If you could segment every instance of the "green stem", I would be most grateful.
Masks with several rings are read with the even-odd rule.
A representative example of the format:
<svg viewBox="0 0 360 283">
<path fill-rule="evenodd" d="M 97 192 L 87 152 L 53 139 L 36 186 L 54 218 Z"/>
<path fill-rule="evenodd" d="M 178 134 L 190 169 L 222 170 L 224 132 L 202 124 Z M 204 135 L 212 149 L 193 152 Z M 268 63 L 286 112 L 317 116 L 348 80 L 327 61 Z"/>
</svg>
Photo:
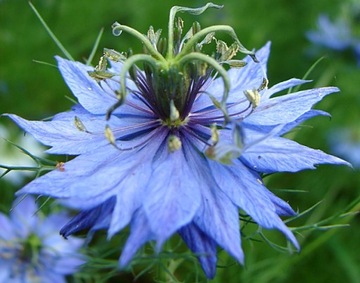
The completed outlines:
<svg viewBox="0 0 360 283">
<path fill-rule="evenodd" d="M 178 62 L 179 65 L 182 66 L 187 63 L 191 61 L 197 60 L 205 62 L 216 70 L 222 78 L 224 83 L 224 92 L 223 97 L 221 102 L 223 107 L 224 106 L 225 106 L 228 96 L 228 94 L 230 90 L 230 81 L 227 73 L 225 69 L 213 58 L 207 55 L 197 52 L 194 52 L 187 54 L 181 58 Z"/>
<path fill-rule="evenodd" d="M 155 49 L 150 41 L 147 37 L 136 30 L 132 28 L 125 25 L 122 25 L 116 22 L 112 25 L 114 35 L 116 35 L 116 31 L 121 30 L 119 31 L 124 31 L 132 35 L 141 41 L 145 46 L 153 57 L 159 60 L 164 64 L 166 64 L 166 61 L 164 57 Z"/>
<path fill-rule="evenodd" d="M 122 104 L 125 100 L 126 96 L 126 75 L 130 68 L 138 62 L 146 62 L 150 64 L 151 65 L 155 66 L 160 63 L 159 62 L 149 55 L 145 54 L 136 54 L 127 59 L 124 63 L 120 73 L 120 86 L 119 101 L 114 104 L 114 105 L 110 107 L 106 114 L 106 119 L 109 120 L 113 111 L 117 108 L 122 105 Z"/>
<path fill-rule="evenodd" d="M 254 58 L 254 53 L 246 49 L 241 43 L 237 37 L 235 32 L 233 28 L 227 25 L 214 25 L 216 26 L 212 26 L 205 28 L 197 33 L 192 37 L 190 39 L 185 45 L 181 52 L 175 57 L 180 58 L 191 52 L 191 48 L 196 44 L 204 37 L 208 34 L 213 32 L 217 32 L 219 31 L 228 33 L 235 41 L 239 46 L 241 52 L 245 54 L 249 55 L 254 59 L 252 60 L 257 61 L 255 57 Z"/>
<path fill-rule="evenodd" d="M 174 34 L 173 32 L 174 26 L 175 16 L 177 12 L 186 12 L 190 14 L 197 15 L 201 14 L 209 8 L 215 8 L 219 9 L 223 8 L 223 5 L 217 5 L 210 2 L 205 5 L 201 7 L 197 8 L 191 8 L 179 6 L 175 6 L 171 8 L 169 16 L 168 31 L 168 51 L 167 58 L 169 59 L 173 58 L 173 51 L 174 37 L 173 39 Z"/>
<path fill-rule="evenodd" d="M 34 12 L 36 16 L 37 16 L 41 23 L 44 27 L 52 39 L 65 56 L 67 58 L 72 61 L 74 61 L 74 59 L 66 49 L 61 43 L 51 30 L 35 7 L 30 1 L 29 4 L 31 8 Z"/>
</svg>

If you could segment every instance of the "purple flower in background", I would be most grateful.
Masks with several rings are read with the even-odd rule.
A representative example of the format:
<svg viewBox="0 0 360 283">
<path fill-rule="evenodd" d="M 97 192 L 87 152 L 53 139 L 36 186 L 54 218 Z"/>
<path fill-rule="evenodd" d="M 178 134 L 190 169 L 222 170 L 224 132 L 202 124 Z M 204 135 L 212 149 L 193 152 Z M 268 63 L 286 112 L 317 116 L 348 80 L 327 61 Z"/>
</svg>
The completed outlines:
<svg viewBox="0 0 360 283">
<path fill-rule="evenodd" d="M 61 214 L 52 214 L 46 217 L 41 216 L 32 197 L 29 196 L 23 199 L 18 199 L 14 202 L 14 206 L 9 216 L 0 213 L 0 282 L 15 283 L 20 283 L 24 282 L 29 283 L 35 282 L 48 283 L 57 283 L 66 282 L 65 276 L 74 273 L 84 261 L 82 257 L 79 253 L 79 249 L 83 243 L 83 240 L 74 238 L 64 239 L 59 235 L 58 230 L 60 226 L 68 222 L 69 218 Z"/>
<path fill-rule="evenodd" d="M 329 136 L 329 142 L 332 152 L 344 158 L 350 162 L 355 168 L 360 168 L 360 128 L 358 127 L 357 129 L 345 128 L 333 130 Z"/>
<path fill-rule="evenodd" d="M 340 159 L 282 137 L 285 133 L 309 118 L 327 113 L 312 109 L 313 105 L 339 89 L 332 87 L 306 90 L 283 96 L 273 96 L 281 91 L 307 82 L 302 80 L 292 79 L 267 88 L 266 67 L 271 45 L 265 45 L 255 56 L 241 45 L 230 27 L 218 26 L 202 29 L 196 23 L 182 38 L 183 21 L 174 18 L 177 10 L 199 14 L 209 7 L 219 7 L 209 4 L 197 10 L 174 6 L 170 19 L 168 45 L 160 37 L 160 32 L 150 28 L 147 37 L 126 26 L 114 23 L 114 33 L 127 32 L 142 40 L 146 53 L 127 56 L 108 49 L 96 68 L 56 57 L 61 74 L 78 101 L 71 111 L 58 114 L 50 121 L 29 121 L 14 115 L 7 115 L 21 127 L 50 148 L 47 153 L 75 155 L 74 159 L 65 163 L 61 170 L 57 169 L 31 182 L 17 193 L 22 194 L 41 194 L 61 199 L 62 203 L 82 211 L 60 230 L 65 237 L 85 228 L 90 230 L 107 229 L 110 237 L 130 225 L 130 234 L 120 257 L 120 266 L 126 266 L 144 243 L 155 239 L 158 252 L 166 240 L 177 232 L 197 256 L 207 277 L 215 277 L 218 245 L 243 264 L 244 256 L 241 246 L 239 209 L 245 211 L 257 224 L 266 229 L 279 229 L 298 250 L 298 241 L 279 217 L 296 215 L 291 207 L 268 190 L 262 181 L 262 173 L 294 172 L 306 169 L 314 169 L 316 164 L 349 164 Z M 214 36 L 217 31 L 228 32 L 236 41 L 230 47 Z M 202 54 L 202 45 L 216 43 L 215 57 Z M 249 54 L 244 61 L 231 59 L 238 51 Z M 222 65 L 231 66 L 227 72 Z"/>
</svg>

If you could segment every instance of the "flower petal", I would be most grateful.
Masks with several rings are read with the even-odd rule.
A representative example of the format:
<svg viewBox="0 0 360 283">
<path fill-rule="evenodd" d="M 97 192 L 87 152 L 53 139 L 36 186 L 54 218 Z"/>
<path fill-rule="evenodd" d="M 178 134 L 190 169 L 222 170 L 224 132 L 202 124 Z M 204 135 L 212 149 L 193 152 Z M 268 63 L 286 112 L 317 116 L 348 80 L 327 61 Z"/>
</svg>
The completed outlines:
<svg viewBox="0 0 360 283">
<path fill-rule="evenodd" d="M 17 192 L 18 195 L 23 194 L 39 194 L 64 199 L 62 202 L 80 209 L 91 208 L 105 201 L 111 196 L 115 194 L 114 190 L 121 180 L 116 178 L 107 178 L 113 174 L 126 175 L 126 168 L 119 167 L 118 165 L 123 159 L 124 152 L 122 152 L 110 145 L 89 154 L 84 154 L 77 157 L 70 161 L 65 163 L 62 170 L 55 169 L 41 177 L 34 180 Z"/>
<path fill-rule="evenodd" d="M 135 214 L 131 222 L 131 231 L 123 250 L 121 256 L 119 260 L 119 264 L 120 268 L 127 266 L 140 247 L 147 242 L 156 238 L 152 231 L 149 224 L 146 216 L 143 210 L 139 209 Z"/>
<path fill-rule="evenodd" d="M 38 221 L 38 217 L 36 214 L 38 209 L 36 204 L 34 198 L 29 196 L 22 198 L 18 198 L 14 201 L 12 210 L 10 214 L 10 218 L 14 228 L 18 237 L 22 238 L 26 238 L 31 232 L 36 230 L 35 228 Z"/>
<path fill-rule="evenodd" d="M 335 87 L 323 87 L 325 88 L 311 89 L 269 99 L 259 105 L 252 114 L 245 118 L 244 122 L 248 124 L 261 125 L 270 125 L 287 124 L 294 121 L 302 115 L 310 110 L 314 104 L 320 101 L 327 95 L 339 91 L 339 89 Z"/>
<path fill-rule="evenodd" d="M 207 278 L 211 279 L 215 277 L 216 270 L 217 256 L 217 252 L 216 245 L 215 241 L 210 238 L 194 224 L 191 223 L 181 228 L 178 232 L 192 252 L 195 253 L 202 267 Z"/>
<path fill-rule="evenodd" d="M 89 76 L 88 71 L 92 71 L 95 69 L 93 67 L 87 66 L 79 62 L 76 62 L 64 59 L 60 57 L 56 56 L 56 60 L 58 61 L 58 66 L 61 73 L 66 83 L 73 93 L 77 98 L 80 104 L 87 110 L 93 114 L 98 114 L 102 115 L 106 113 L 108 109 L 118 101 L 116 97 L 115 93 L 104 92 L 100 86 L 95 79 Z"/>
<path fill-rule="evenodd" d="M 188 152 L 191 154 L 192 158 L 188 157 L 189 165 L 194 171 L 197 174 L 200 185 L 199 189 L 201 190 L 201 205 L 192 222 L 197 225 L 201 230 L 211 238 L 220 246 L 223 248 L 239 262 L 243 264 L 244 256 L 241 246 L 240 230 L 238 214 L 238 209 L 224 193 L 218 187 L 205 159 L 193 150 Z"/>
<path fill-rule="evenodd" d="M 211 161 L 210 164 L 211 172 L 219 187 L 238 207 L 242 209 L 253 218 L 253 220 L 265 229 L 278 229 L 293 243 L 295 247 L 299 249 L 299 244 L 294 236 L 278 216 L 278 213 L 294 214 L 293 213 L 292 209 L 284 202 L 279 199 L 275 199 L 275 205 L 273 202 L 274 198 L 270 194 L 265 192 L 267 190 L 264 186 L 259 176 L 254 172 L 252 172 L 247 168 L 238 160 L 234 160 L 234 165 L 224 166 L 218 163 Z"/>
<path fill-rule="evenodd" d="M 279 137 L 269 137 L 264 140 L 253 144 L 246 150 L 245 150 L 240 158 L 246 164 L 252 169 L 263 173 L 286 172 L 295 172 L 306 169 L 316 169 L 315 165 L 322 164 L 350 165 L 349 163 L 341 159 L 331 155 L 329 155 L 320 150 L 316 150 L 299 144 L 291 140 Z M 251 144 L 253 139 L 256 140 L 260 135 L 254 132 L 252 134 L 248 132 L 245 137 L 246 143 Z"/>
<path fill-rule="evenodd" d="M 191 221 L 200 205 L 200 196 L 198 180 L 188 165 L 187 148 L 183 146 L 182 148 L 171 153 L 164 148 L 162 155 L 153 165 L 154 168 L 146 192 L 150 197 L 144 199 L 144 210 L 149 220 L 150 227 L 157 237 L 158 242 L 156 247 L 160 248 L 164 241 L 181 227 L 187 224 Z"/>
<path fill-rule="evenodd" d="M 262 92 L 261 101 L 263 101 L 269 99 L 272 95 L 289 88 L 297 86 L 312 81 L 306 80 L 304 80 L 293 78 L 286 81 L 282 82 L 281 82 Z"/>
<path fill-rule="evenodd" d="M 69 237 L 68 236 L 83 230 L 87 229 L 91 231 L 108 228 L 110 226 L 110 222 L 111 216 L 113 212 L 115 203 L 115 199 L 116 198 L 112 197 L 101 204 L 91 209 L 81 211 L 60 229 L 60 234 L 65 238 Z"/>
<path fill-rule="evenodd" d="M 68 154 L 73 155 L 85 153 L 93 150 L 105 145 L 109 144 L 109 143 L 104 134 L 106 122 L 104 117 L 97 120 L 94 119 L 94 116 L 82 115 L 73 115 L 69 112 L 68 114 L 62 113 L 63 118 L 52 121 L 45 122 L 41 121 L 29 121 L 15 115 L 6 115 L 9 117 L 27 132 L 31 134 L 36 139 L 45 145 L 53 147 L 47 151 L 48 153 L 59 154 Z M 75 124 L 75 116 L 79 118 L 82 123 L 88 128 L 93 127 L 92 132 L 79 130 Z"/>
<path fill-rule="evenodd" d="M 0 226 L 1 228 L 0 239 L 7 241 L 8 241 L 16 237 L 17 236 L 15 232 L 12 224 L 8 218 L 7 216 L 0 212 Z M 0 249 L 1 251 L 1 246 Z"/>
</svg>

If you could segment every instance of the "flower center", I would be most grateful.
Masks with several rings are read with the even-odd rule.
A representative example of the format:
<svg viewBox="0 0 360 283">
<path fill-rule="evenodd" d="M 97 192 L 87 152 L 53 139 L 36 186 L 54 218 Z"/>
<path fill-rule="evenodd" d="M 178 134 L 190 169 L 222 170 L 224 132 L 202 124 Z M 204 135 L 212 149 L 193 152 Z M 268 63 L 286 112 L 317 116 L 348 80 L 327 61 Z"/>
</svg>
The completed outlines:
<svg viewBox="0 0 360 283">
<path fill-rule="evenodd" d="M 99 80 L 108 79 L 118 75 L 120 88 L 116 93 L 118 100 L 107 112 L 107 119 L 109 119 L 113 111 L 124 103 L 128 90 L 126 85 L 127 73 L 136 84 L 139 91 L 134 94 L 141 98 L 165 124 L 176 128 L 184 122 L 201 87 L 210 76 L 218 76 L 222 78 L 224 83 L 224 92 L 221 101 L 211 97 L 215 106 L 223 112 L 226 121 L 229 120 L 226 103 L 230 87 L 230 81 L 226 71 L 223 66 L 225 64 L 231 67 L 242 67 L 246 64 L 242 61 L 232 59 L 239 51 L 249 55 L 257 62 L 253 52 L 249 51 L 241 44 L 234 31 L 230 26 L 216 25 L 201 29 L 200 24 L 196 21 L 184 36 L 184 21 L 180 18 L 175 18 L 176 12 L 186 12 L 197 16 L 209 8 L 223 8 L 221 6 L 209 3 L 199 8 L 189 8 L 176 6 L 171 9 L 169 19 L 169 33 L 167 39 L 161 37 L 161 30 L 154 31 L 153 27 L 149 28 L 146 36 L 130 27 L 115 22 L 112 27 L 114 35 L 118 36 L 124 31 L 132 35 L 141 41 L 144 46 L 144 53 L 127 55 L 106 49 L 98 65 L 90 75 Z M 114 74 L 107 71 L 106 66 L 107 60 L 123 63 L 120 74 Z M 215 38 L 215 32 L 225 32 L 234 39 L 234 43 L 229 46 L 223 41 Z M 210 56 L 204 53 L 202 49 L 204 45 L 210 44 L 215 41 L 217 50 Z M 179 111 L 179 116 L 176 120 L 172 118 L 172 107 Z M 137 66 L 143 64 L 143 71 Z"/>
<path fill-rule="evenodd" d="M 39 261 L 40 249 L 41 251 L 42 245 L 40 238 L 34 234 L 31 234 L 22 244 L 22 245 L 19 256 L 22 261 L 36 265 Z"/>
</svg>

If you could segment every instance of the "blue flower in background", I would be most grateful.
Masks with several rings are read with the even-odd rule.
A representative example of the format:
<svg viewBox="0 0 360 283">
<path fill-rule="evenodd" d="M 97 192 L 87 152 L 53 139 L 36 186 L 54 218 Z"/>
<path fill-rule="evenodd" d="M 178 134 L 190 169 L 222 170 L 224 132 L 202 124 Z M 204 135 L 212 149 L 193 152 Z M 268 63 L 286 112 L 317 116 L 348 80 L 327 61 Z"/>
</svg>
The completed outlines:
<svg viewBox="0 0 360 283">
<path fill-rule="evenodd" d="M 348 49 L 353 51 L 359 64 L 360 62 L 360 39 L 354 35 L 352 27 L 350 18 L 339 18 L 335 21 L 331 21 L 328 15 L 319 15 L 318 22 L 318 30 L 309 31 L 306 35 L 309 40 L 315 44 L 323 47 L 338 51 L 343 51 Z"/>
<path fill-rule="evenodd" d="M 346 128 L 338 129 L 332 131 L 329 136 L 329 142 L 332 152 L 344 158 L 350 162 L 355 168 L 360 168 L 360 128 L 356 129 Z"/>
<path fill-rule="evenodd" d="M 40 213 L 32 197 L 29 196 L 24 199 L 15 201 L 14 206 L 8 217 L 0 212 L 0 282 L 15 283 L 20 282 L 33 283 L 37 282 L 46 283 L 57 283 L 66 282 L 65 276 L 74 273 L 84 261 L 78 251 L 83 243 L 82 239 L 70 238 L 66 241 L 58 234 L 58 228 L 70 219 L 62 214 L 52 214 L 45 218 Z"/>
<path fill-rule="evenodd" d="M 318 30 L 308 32 L 307 35 L 308 39 L 316 44 L 332 49 L 340 51 L 351 47 L 354 40 L 352 34 L 351 29 L 349 25 L 346 21 L 341 19 L 335 22 L 331 21 L 328 16 L 323 14 L 319 16 L 318 21 Z"/>
<path fill-rule="evenodd" d="M 64 204 L 82 211 L 60 231 L 66 237 L 82 229 L 96 230 L 107 229 L 110 237 L 130 225 L 130 234 L 120 257 L 120 266 L 126 266 L 144 243 L 155 239 L 157 252 L 173 234 L 178 233 L 197 256 L 207 277 L 215 277 L 218 245 L 240 262 L 244 261 L 240 233 L 239 209 L 243 210 L 260 226 L 266 229 L 279 229 L 298 250 L 298 241 L 279 217 L 296 215 L 288 203 L 278 198 L 265 187 L 262 178 L 262 173 L 294 172 L 306 169 L 314 169 L 317 164 L 349 164 L 340 159 L 282 137 L 286 133 L 304 121 L 315 116 L 328 114 L 311 108 L 327 95 L 339 91 L 334 87 L 305 90 L 283 96 L 273 96 L 286 89 L 305 83 L 303 80 L 291 79 L 267 88 L 266 67 L 271 45 L 266 45 L 254 55 L 241 46 L 237 39 L 230 47 L 214 37 L 214 31 L 218 31 L 218 26 L 201 30 L 196 25 L 181 39 L 183 23 L 178 20 L 173 28 L 170 24 L 169 47 L 164 50 L 159 31 L 155 32 L 150 28 L 147 38 L 128 27 L 115 24 L 113 31 L 124 30 L 136 36 L 144 43 L 147 53 L 128 56 L 108 49 L 96 68 L 57 57 L 60 73 L 78 101 L 71 111 L 58 114 L 50 121 L 29 121 L 14 115 L 7 115 L 42 143 L 51 147 L 47 153 L 77 155 L 71 161 L 26 185 L 18 194 L 38 194 L 59 198 Z M 202 45 L 216 41 L 216 52 L 214 58 L 201 53 Z M 250 55 L 243 62 L 231 59 L 239 50 Z M 227 72 L 222 68 L 226 64 L 232 67 Z M 104 60 L 110 64 L 110 68 L 105 68 Z M 144 67 L 142 71 L 138 66 L 141 62 Z M 187 9 L 194 13 L 199 9 Z"/>
</svg>

